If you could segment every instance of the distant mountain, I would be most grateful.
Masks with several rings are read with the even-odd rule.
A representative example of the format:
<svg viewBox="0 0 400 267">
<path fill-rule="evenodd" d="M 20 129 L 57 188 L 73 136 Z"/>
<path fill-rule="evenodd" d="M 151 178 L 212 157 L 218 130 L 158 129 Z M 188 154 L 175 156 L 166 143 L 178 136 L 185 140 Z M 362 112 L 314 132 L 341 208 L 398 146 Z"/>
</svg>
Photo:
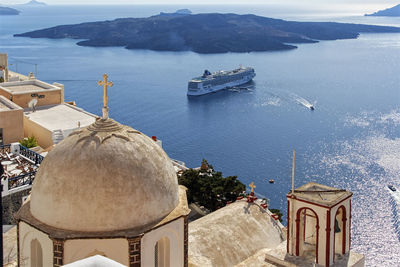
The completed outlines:
<svg viewBox="0 0 400 267">
<path fill-rule="evenodd" d="M 180 16 L 189 15 L 193 13 L 188 9 L 180 9 L 178 10 L 177 11 L 173 13 L 170 13 L 160 12 L 161 13 L 157 16 Z"/>
<path fill-rule="evenodd" d="M 174 13 L 183 14 L 192 14 L 192 12 L 188 9 L 180 9 L 178 10 Z"/>
<path fill-rule="evenodd" d="M 372 14 L 365 14 L 365 16 L 389 16 L 396 17 L 400 16 L 400 4 L 395 6 L 394 7 L 379 11 Z"/>
<path fill-rule="evenodd" d="M 4 7 L 0 6 L 0 15 L 19 15 L 20 11 L 17 10 L 13 8 L 8 7 Z"/>
<path fill-rule="evenodd" d="M 43 6 L 47 5 L 46 3 L 37 1 L 36 0 L 32 0 L 26 3 L 21 5 L 30 6 Z"/>
<path fill-rule="evenodd" d="M 244 15 L 211 13 L 207 14 L 186 15 L 180 14 L 171 16 L 159 15 L 146 18 L 124 18 L 111 21 L 94 22 L 71 25 L 65 25 L 13 35 L 17 36 L 36 38 L 61 38 L 84 39 L 76 44 L 83 46 L 105 47 L 110 46 L 122 46 L 128 49 L 145 49 L 161 51 L 193 51 L 199 53 L 215 53 L 283 50 L 296 48 L 295 43 L 314 43 L 320 40 L 329 40 L 357 38 L 360 32 L 400 32 L 400 28 L 392 27 L 326 22 L 299 22 L 268 18 L 254 15 Z"/>
</svg>

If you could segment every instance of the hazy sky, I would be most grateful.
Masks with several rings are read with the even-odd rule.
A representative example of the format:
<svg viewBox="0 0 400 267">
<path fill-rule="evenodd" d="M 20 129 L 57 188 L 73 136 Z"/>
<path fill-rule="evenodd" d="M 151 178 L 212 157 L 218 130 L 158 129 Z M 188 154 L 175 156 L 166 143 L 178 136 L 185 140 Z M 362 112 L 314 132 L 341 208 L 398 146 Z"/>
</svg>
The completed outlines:
<svg viewBox="0 0 400 267">
<path fill-rule="evenodd" d="M 347 5 L 361 4 L 359 5 L 365 4 L 369 5 L 371 4 L 379 6 L 385 6 L 389 7 L 400 3 L 400 0 L 38 0 L 46 3 L 50 5 L 65 4 L 85 4 L 89 5 L 94 4 L 184 4 L 188 5 L 193 4 L 269 4 L 274 3 L 302 5 L 301 4 L 307 5 L 326 6 L 330 4 L 349 4 Z M 19 4 L 24 3 L 29 1 L 27 0 L 0 0 L 0 4 Z"/>
<path fill-rule="evenodd" d="M 279 8 L 284 8 L 287 6 L 288 10 L 302 10 L 306 12 L 311 10 L 325 12 L 349 13 L 361 15 L 367 13 L 371 13 L 400 4 L 400 0 L 38 0 L 38 1 L 47 3 L 49 5 L 132 5 L 136 4 L 147 5 L 152 4 L 167 5 L 172 4 L 177 5 L 181 8 L 190 7 L 190 5 L 228 5 L 232 4 L 255 5 L 261 4 L 279 6 Z M 30 0 L 0 0 L 0 5 L 15 5 L 28 2 Z"/>
</svg>

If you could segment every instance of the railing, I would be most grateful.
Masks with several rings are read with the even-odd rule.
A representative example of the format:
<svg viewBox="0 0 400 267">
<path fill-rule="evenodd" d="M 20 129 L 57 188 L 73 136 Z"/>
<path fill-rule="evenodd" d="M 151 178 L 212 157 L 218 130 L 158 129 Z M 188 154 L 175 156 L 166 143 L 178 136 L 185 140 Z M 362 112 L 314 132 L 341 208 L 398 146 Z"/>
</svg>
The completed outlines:
<svg viewBox="0 0 400 267">
<path fill-rule="evenodd" d="M 27 174 L 22 174 L 18 176 L 10 178 L 8 178 L 8 190 L 16 189 L 17 188 L 26 185 L 32 185 L 32 183 L 35 177 L 36 171 L 35 172 L 25 173 Z"/>
<path fill-rule="evenodd" d="M 36 174 L 36 168 L 30 168 L 30 172 L 21 174 L 17 176 L 12 177 L 8 177 L 4 175 L 1 180 L 1 185 L 2 189 L 1 195 L 4 196 L 17 192 L 25 188 L 29 188 L 32 184 Z M 5 154 L 12 154 L 16 156 L 20 156 L 31 162 L 31 164 L 39 165 L 43 161 L 44 157 L 37 153 L 19 144 L 10 144 L 6 145 L 0 145 L 0 153 Z"/>
<path fill-rule="evenodd" d="M 41 163 L 44 158 L 44 157 L 37 153 L 21 145 L 20 146 L 20 151 L 19 153 L 25 157 L 33 161 L 36 165 Z"/>
<path fill-rule="evenodd" d="M 11 153 L 11 145 L 9 144 L 5 144 L 7 145 L 0 145 L 0 153 L 5 154 L 7 153 L 5 152 L 10 153 Z"/>
</svg>

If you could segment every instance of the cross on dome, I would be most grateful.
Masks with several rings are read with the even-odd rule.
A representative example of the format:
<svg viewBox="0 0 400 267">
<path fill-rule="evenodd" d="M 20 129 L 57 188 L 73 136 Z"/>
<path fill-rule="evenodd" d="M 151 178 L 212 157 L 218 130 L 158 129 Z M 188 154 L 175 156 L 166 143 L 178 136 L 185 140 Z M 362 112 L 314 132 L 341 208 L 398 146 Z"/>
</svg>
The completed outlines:
<svg viewBox="0 0 400 267">
<path fill-rule="evenodd" d="M 256 187 L 253 181 L 250 185 L 249 183 L 249 187 L 251 188 L 251 192 L 254 193 L 254 190 Z"/>
<path fill-rule="evenodd" d="M 103 110 L 102 108 L 103 114 L 103 119 L 108 119 L 108 98 L 107 91 L 108 87 L 112 87 L 113 86 L 113 82 L 108 82 L 108 76 L 109 75 L 105 74 L 103 76 L 103 81 L 98 81 L 98 85 L 101 86 L 103 86 L 104 90 L 103 101 Z"/>
</svg>

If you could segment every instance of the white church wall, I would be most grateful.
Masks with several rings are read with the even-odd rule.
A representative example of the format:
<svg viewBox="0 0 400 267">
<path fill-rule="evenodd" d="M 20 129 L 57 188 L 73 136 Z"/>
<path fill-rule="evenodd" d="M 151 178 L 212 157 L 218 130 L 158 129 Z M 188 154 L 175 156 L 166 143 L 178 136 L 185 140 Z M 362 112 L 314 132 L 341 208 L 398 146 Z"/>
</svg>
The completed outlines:
<svg viewBox="0 0 400 267">
<path fill-rule="evenodd" d="M 141 266 L 147 267 L 148 266 L 155 266 L 155 246 L 158 241 L 163 238 L 166 237 L 170 240 L 170 262 L 169 266 L 178 267 L 184 266 L 184 253 L 183 255 L 184 247 L 184 221 L 183 217 L 178 219 L 147 233 L 142 237 L 141 244 Z"/>
<path fill-rule="evenodd" d="M 127 266 L 129 265 L 129 252 L 128 243 L 127 239 L 119 238 L 113 239 L 80 239 L 66 240 L 64 244 L 64 264 L 66 264 L 92 256 L 97 255 L 104 256 Z"/>
<path fill-rule="evenodd" d="M 48 235 L 40 231 L 21 221 L 19 224 L 19 233 L 20 253 L 19 258 L 20 256 L 20 266 L 27 267 L 31 267 L 31 244 L 32 240 L 36 239 L 39 243 L 41 247 L 43 259 L 42 258 L 43 266 L 53 266 L 53 242 L 48 236 Z"/>
</svg>

